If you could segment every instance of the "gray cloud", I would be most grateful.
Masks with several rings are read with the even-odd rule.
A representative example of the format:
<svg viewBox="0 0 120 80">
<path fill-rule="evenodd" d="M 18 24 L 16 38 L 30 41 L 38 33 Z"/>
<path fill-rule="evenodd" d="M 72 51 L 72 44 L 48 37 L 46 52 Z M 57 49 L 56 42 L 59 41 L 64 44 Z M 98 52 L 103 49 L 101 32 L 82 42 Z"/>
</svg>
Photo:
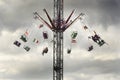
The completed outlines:
<svg viewBox="0 0 120 80">
<path fill-rule="evenodd" d="M 52 2 L 46 0 L 40 1 L 34 0 L 36 1 L 30 0 L 24 0 L 18 1 L 20 0 L 16 0 L 8 1 L 10 0 L 6 0 L 2 2 L 6 3 L 3 5 L 1 5 L 0 12 L 1 16 L 0 14 L 1 27 L 0 28 L 2 29 L 6 29 L 6 28 L 11 30 L 15 30 L 21 27 L 25 27 L 27 25 L 32 23 L 33 19 L 33 12 L 37 11 L 40 12 L 38 11 L 42 12 L 42 8 L 43 9 L 45 8 L 49 8 L 50 11 L 51 8 L 48 7 L 52 6 L 50 5 Z M 40 13 L 42 15 L 44 14 L 42 13 L 42 14 Z M 44 3 L 46 4 L 43 4 Z"/>
<path fill-rule="evenodd" d="M 120 66 L 119 63 L 120 60 L 118 59 L 114 60 L 106 60 L 108 61 L 94 60 L 89 61 L 87 60 L 82 60 L 78 61 L 75 63 L 71 65 L 70 66 L 70 61 L 69 63 L 70 59 L 69 61 L 66 62 L 66 66 L 67 66 L 66 70 L 69 70 L 66 72 L 70 73 L 74 72 L 78 72 L 86 74 L 90 74 L 88 75 L 93 74 L 93 75 L 98 74 L 116 74 L 114 75 L 120 74 L 119 67 Z"/>
<path fill-rule="evenodd" d="M 44 57 L 44 58 L 41 56 L 37 56 L 41 54 L 37 54 L 37 55 L 35 54 L 31 55 L 27 54 L 29 55 L 24 55 L 14 56 L 16 55 L 12 56 L 9 56 L 9 58 L 6 58 L 6 56 L 3 57 L 7 59 L 5 59 L 2 61 L 0 61 L 1 64 L 0 65 L 3 67 L 2 70 L 0 66 L 0 78 L 7 79 L 13 79 L 11 80 L 15 79 L 20 80 L 24 79 L 28 80 L 31 79 L 29 80 L 36 79 L 42 79 L 40 80 L 44 79 L 42 80 L 46 79 L 50 79 L 48 78 L 52 76 L 51 72 L 52 74 L 52 61 L 50 60 L 53 60 L 49 57 Z"/>
<path fill-rule="evenodd" d="M 103 23 L 109 25 L 114 25 L 119 24 L 120 19 L 119 15 L 120 17 L 120 6 L 119 8 L 120 3 L 117 3 L 116 0 L 112 1 L 114 0 L 109 0 L 103 1 L 105 0 L 99 0 L 98 3 L 99 1 L 99 6 L 100 6 L 103 17 L 102 18 L 104 19 L 99 20 Z"/>
<path fill-rule="evenodd" d="M 120 14 L 119 16 L 120 12 L 120 3 L 116 0 L 78 0 L 74 1 L 70 0 L 71 1 L 66 1 L 66 7 L 67 5 L 66 10 L 67 8 L 70 9 L 74 8 L 76 9 L 80 12 L 85 12 L 87 16 L 88 14 L 89 16 L 89 20 L 88 20 L 91 25 L 95 24 L 99 25 L 100 24 L 104 26 L 104 27 L 108 27 L 110 25 L 116 25 L 116 27 L 119 25 L 120 17 L 119 18 Z"/>
<path fill-rule="evenodd" d="M 5 28 L 12 30 L 22 27 L 23 27 L 31 23 L 32 23 L 33 19 L 33 14 L 31 14 L 35 11 L 39 11 L 42 16 L 44 13 L 42 11 L 43 8 L 47 8 L 51 14 L 53 12 L 51 11 L 53 7 L 52 5 L 53 1 L 44 0 L 40 1 L 34 0 L 20 0 L 22 1 L 16 0 L 9 1 L 7 0 L 3 0 L 4 4 L 0 6 L 0 18 L 1 24 L 0 22 L 1 28 L 2 29 L 7 29 Z M 108 27 L 110 25 L 115 25 L 119 24 L 120 18 L 119 19 L 120 9 L 120 5 L 119 1 L 115 0 L 89 0 L 74 0 L 76 1 L 70 0 L 66 0 L 65 3 L 65 12 L 67 12 L 69 10 L 76 9 L 78 13 L 79 12 L 85 12 L 88 16 L 89 14 L 89 23 L 94 24 L 101 24 L 105 26 L 103 27 Z"/>
</svg>

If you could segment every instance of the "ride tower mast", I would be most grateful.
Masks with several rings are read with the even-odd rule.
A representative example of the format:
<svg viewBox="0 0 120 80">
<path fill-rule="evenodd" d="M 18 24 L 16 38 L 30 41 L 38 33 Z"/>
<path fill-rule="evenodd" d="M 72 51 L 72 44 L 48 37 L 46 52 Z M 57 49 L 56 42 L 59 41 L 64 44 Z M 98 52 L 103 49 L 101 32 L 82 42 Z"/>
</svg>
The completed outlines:
<svg viewBox="0 0 120 80">
<path fill-rule="evenodd" d="M 63 18 L 63 0 L 54 0 L 54 18 L 53 19 L 55 27 L 56 28 L 53 32 L 53 42 L 54 40 L 53 47 L 53 80 L 63 80 L 63 30 L 61 29 L 64 21 Z"/>
</svg>

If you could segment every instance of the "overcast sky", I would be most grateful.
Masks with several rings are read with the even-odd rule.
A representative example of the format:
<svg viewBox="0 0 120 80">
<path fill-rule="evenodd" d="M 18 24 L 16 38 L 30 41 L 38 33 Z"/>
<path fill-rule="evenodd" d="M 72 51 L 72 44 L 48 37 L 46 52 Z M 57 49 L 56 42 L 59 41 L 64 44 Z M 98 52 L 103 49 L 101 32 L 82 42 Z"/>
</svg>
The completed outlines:
<svg viewBox="0 0 120 80">
<path fill-rule="evenodd" d="M 81 12 L 85 13 L 85 15 L 82 22 L 83 22 L 89 27 L 90 31 L 86 30 L 86 32 L 82 27 L 83 24 L 79 20 L 68 29 L 64 34 L 64 80 L 120 80 L 120 35 L 119 37 L 120 31 L 120 0 L 64 0 L 64 19 L 66 19 L 72 10 L 75 9 L 75 12 L 72 18 L 73 19 Z M 41 16 L 47 20 L 45 13 L 44 15 L 43 9 L 46 8 L 51 16 L 52 18 L 53 16 L 53 0 L 0 0 L 0 80 L 52 80 L 52 43 L 49 42 L 52 40 L 52 31 L 50 31 L 45 25 L 40 31 L 37 27 L 37 26 L 42 23 L 38 21 L 33 19 L 33 12 L 37 11 Z M 100 47 L 95 43 L 87 38 L 90 35 L 92 35 L 92 30 L 94 30 L 109 44 L 104 46 Z M 31 34 L 29 37 L 29 43 L 24 43 L 19 39 L 22 34 L 26 31 L 27 28 L 30 32 Z M 15 40 L 19 40 L 22 44 L 22 46 L 27 45 L 31 46 L 31 51 L 27 52 L 21 47 L 19 48 L 12 44 Z M 77 42 L 77 44 L 71 44 L 70 42 L 71 40 L 70 36 L 72 31 L 78 31 Z M 49 39 L 45 41 L 42 37 L 42 32 L 47 30 L 49 34 Z M 47 46 L 49 46 L 49 50 L 47 55 L 46 53 L 44 57 L 41 53 L 42 52 L 43 48 Z M 31 41 L 35 38 L 37 38 L 40 40 L 40 44 L 36 44 Z M 94 47 L 93 51 L 89 52 L 87 50 L 90 45 L 93 45 Z M 72 51 L 71 54 L 67 54 L 66 50 L 71 46 Z"/>
</svg>

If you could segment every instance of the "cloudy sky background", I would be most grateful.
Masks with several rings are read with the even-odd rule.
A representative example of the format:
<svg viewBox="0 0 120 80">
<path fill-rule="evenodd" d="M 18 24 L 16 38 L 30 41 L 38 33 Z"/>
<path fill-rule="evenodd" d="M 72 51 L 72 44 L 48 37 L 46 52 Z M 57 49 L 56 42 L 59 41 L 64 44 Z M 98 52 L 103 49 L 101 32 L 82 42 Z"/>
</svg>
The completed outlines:
<svg viewBox="0 0 120 80">
<path fill-rule="evenodd" d="M 65 20 L 67 17 L 73 9 L 76 9 L 75 13 L 72 18 L 72 19 L 80 13 L 82 12 L 86 14 L 83 21 L 86 25 L 90 27 L 91 30 L 95 30 L 109 45 L 104 45 L 103 47 L 99 47 L 98 45 L 87 39 L 88 35 L 92 35 L 92 32 L 86 31 L 82 28 L 82 24 L 78 21 L 64 33 L 64 41 L 65 45 L 64 54 L 64 80 L 116 80 L 120 80 L 120 35 L 119 37 L 120 31 L 120 0 L 65 0 L 64 7 L 64 12 Z M 53 9 L 53 0 L 19 0 L 0 0 L 0 80 L 52 80 L 52 43 L 49 42 L 52 40 L 52 33 L 47 27 L 41 28 L 41 30 L 37 29 L 37 27 L 40 23 L 37 21 L 33 19 L 33 12 L 37 11 L 40 15 L 47 19 L 43 11 L 41 11 L 45 8 L 46 8 L 52 17 Z M 21 47 L 22 48 L 18 48 L 12 44 L 15 40 L 19 40 L 20 35 L 24 33 L 27 28 L 31 32 L 30 41 L 24 45 L 28 45 L 32 48 L 31 49 L 28 53 Z M 70 35 L 73 30 L 77 30 L 79 33 L 77 39 L 77 44 L 73 44 L 73 46 L 70 42 Z M 42 39 L 42 31 L 45 31 L 43 30 L 47 30 L 49 34 L 50 38 L 46 41 Z M 41 55 L 42 50 L 47 45 L 51 48 L 49 48 L 49 53 L 44 56 Z M 34 37 L 35 39 L 35 36 L 40 39 L 41 44 L 35 44 L 31 42 Z M 87 49 L 92 43 L 94 45 L 94 49 L 92 52 L 88 52 Z M 70 47 L 71 45 L 72 47 L 72 52 L 70 55 L 66 53 L 66 49 Z M 24 43 L 22 43 L 23 47 Z M 49 44 L 45 43 L 48 42 Z"/>
</svg>

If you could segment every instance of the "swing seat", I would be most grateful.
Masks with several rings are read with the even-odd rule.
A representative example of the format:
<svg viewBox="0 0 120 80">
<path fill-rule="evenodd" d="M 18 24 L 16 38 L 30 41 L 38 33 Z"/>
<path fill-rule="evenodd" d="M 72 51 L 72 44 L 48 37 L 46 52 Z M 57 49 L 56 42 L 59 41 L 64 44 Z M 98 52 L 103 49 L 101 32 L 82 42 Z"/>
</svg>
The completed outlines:
<svg viewBox="0 0 120 80">
<path fill-rule="evenodd" d="M 105 44 L 105 42 L 106 41 L 103 40 L 99 41 L 98 45 L 101 47 L 101 46 Z"/>
<path fill-rule="evenodd" d="M 48 47 L 47 47 L 42 51 L 45 53 L 49 52 L 48 51 Z"/>
<path fill-rule="evenodd" d="M 76 38 L 78 33 L 75 31 L 71 34 L 72 39 L 75 39 Z"/>
<path fill-rule="evenodd" d="M 31 50 L 30 49 L 30 47 L 26 46 L 24 46 L 24 49 L 27 51 Z"/>
<path fill-rule="evenodd" d="M 75 43 L 76 43 L 76 39 L 75 41 L 74 39 L 70 42 Z"/>
<path fill-rule="evenodd" d="M 18 47 L 20 47 L 21 43 L 18 41 L 14 41 L 16 42 L 12 43 Z"/>
<path fill-rule="evenodd" d="M 71 49 L 68 49 L 67 52 L 69 55 L 71 53 Z"/>
<path fill-rule="evenodd" d="M 27 42 L 27 36 L 25 35 L 21 35 L 20 39 L 24 42 Z"/>
<path fill-rule="evenodd" d="M 48 52 L 48 47 L 47 47 L 43 49 L 42 55 L 45 55 L 43 54 Z"/>
<path fill-rule="evenodd" d="M 83 26 L 83 27 L 85 30 L 89 28 L 87 26 Z"/>
<path fill-rule="evenodd" d="M 44 39 L 48 39 L 48 35 L 47 32 L 43 32 L 43 35 Z"/>
<path fill-rule="evenodd" d="M 88 51 L 92 51 L 93 50 L 93 46 L 90 46 L 88 50 Z"/>
</svg>

